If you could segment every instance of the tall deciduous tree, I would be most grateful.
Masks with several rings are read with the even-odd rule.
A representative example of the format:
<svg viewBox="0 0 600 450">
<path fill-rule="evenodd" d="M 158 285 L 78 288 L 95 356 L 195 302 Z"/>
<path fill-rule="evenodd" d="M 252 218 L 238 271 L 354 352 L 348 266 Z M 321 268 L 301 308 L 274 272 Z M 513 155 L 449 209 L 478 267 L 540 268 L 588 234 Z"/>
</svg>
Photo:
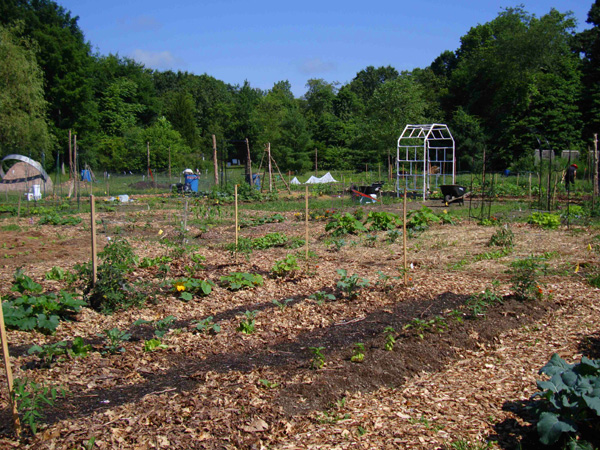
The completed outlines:
<svg viewBox="0 0 600 450">
<path fill-rule="evenodd" d="M 26 39 L 17 37 L 10 29 L 0 26 L 0 93 L 0 154 L 5 155 L 9 153 L 21 153 L 37 159 L 51 148 L 51 138 L 49 134 L 46 119 L 46 108 L 47 104 L 44 97 L 42 72 L 38 66 L 32 43 Z M 16 34 L 20 34 L 18 28 Z"/>
</svg>

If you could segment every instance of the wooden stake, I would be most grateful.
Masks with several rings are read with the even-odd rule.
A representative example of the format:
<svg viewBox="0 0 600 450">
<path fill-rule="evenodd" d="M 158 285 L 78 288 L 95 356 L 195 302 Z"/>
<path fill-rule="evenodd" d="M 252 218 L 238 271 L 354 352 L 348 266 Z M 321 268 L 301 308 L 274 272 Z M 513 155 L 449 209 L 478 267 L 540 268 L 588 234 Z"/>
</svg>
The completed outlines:
<svg viewBox="0 0 600 450">
<path fill-rule="evenodd" d="M 234 200 L 235 208 L 234 206 L 235 211 L 234 216 L 235 214 L 235 260 L 237 264 L 237 254 L 238 248 L 239 236 L 238 227 L 239 229 L 238 220 L 238 187 L 237 183 L 234 187 Z"/>
<path fill-rule="evenodd" d="M 529 201 L 531 202 L 532 201 L 531 194 L 531 189 L 532 175 L 530 171 L 529 175 L 528 188 Z"/>
<path fill-rule="evenodd" d="M 20 438 L 21 430 L 20 422 L 18 414 L 17 405 L 13 398 L 13 378 L 9 355 L 7 336 L 6 332 L 2 307 L 0 306 L 0 336 L 2 343 L 2 350 L 6 375 L 7 379 L 9 398 L 9 402 L 11 407 L 13 418 L 13 423 L 16 435 Z"/>
<path fill-rule="evenodd" d="M 251 156 L 248 138 L 245 138 L 247 150 L 247 160 L 249 179 L 249 183 L 251 187 L 254 185 L 252 173 L 252 165 Z"/>
<path fill-rule="evenodd" d="M 169 145 L 168 152 L 168 171 L 169 181 L 171 181 L 172 174 L 171 171 L 171 148 Z"/>
<path fill-rule="evenodd" d="M 148 182 L 150 179 L 150 154 L 149 141 L 147 141 L 147 176 Z"/>
<path fill-rule="evenodd" d="M 594 172 L 593 181 L 593 191 L 596 196 L 600 194 L 599 177 L 599 169 L 598 165 L 599 161 L 598 144 L 598 135 L 596 132 L 594 135 L 594 151 L 593 174 Z"/>
<path fill-rule="evenodd" d="M 406 225 L 407 215 L 406 208 L 407 210 L 407 192 L 405 188 L 404 192 L 403 205 L 403 257 L 404 279 L 404 284 L 407 285 L 408 283 L 408 275 L 407 254 L 407 229 Z"/>
<path fill-rule="evenodd" d="M 213 151 L 214 171 L 214 181 L 215 185 L 218 185 L 219 183 L 218 168 L 217 149 L 216 137 L 213 133 L 212 137 L 213 145 Z"/>
<path fill-rule="evenodd" d="M 97 281 L 97 261 L 96 250 L 97 246 L 96 239 L 96 228 L 95 205 L 95 200 L 94 195 L 90 195 L 91 219 L 91 246 L 92 268 L 92 285 L 95 285 Z"/>
<path fill-rule="evenodd" d="M 308 203 L 309 193 L 308 184 L 305 187 L 305 248 L 306 266 L 308 269 L 309 259 L 309 214 Z"/>
<path fill-rule="evenodd" d="M 318 177 L 318 150 L 319 149 L 315 148 L 315 177 Z"/>
<path fill-rule="evenodd" d="M 277 162 L 274 159 L 272 160 L 279 174 L 281 179 L 288 190 L 288 191 L 291 196 L 291 190 L 290 186 L 286 181 L 283 176 L 278 166 Z"/>
<path fill-rule="evenodd" d="M 74 134 L 73 158 L 73 162 L 74 166 L 73 171 L 74 179 L 73 177 L 74 189 L 74 195 L 78 200 L 79 192 L 79 176 L 77 168 L 77 136 L 78 135 Z M 79 202 L 78 205 L 79 207 Z"/>
<path fill-rule="evenodd" d="M 72 148 L 72 144 L 71 146 L 72 140 L 72 133 L 70 128 L 69 130 L 69 142 L 68 146 L 69 158 L 69 178 L 71 179 L 73 176 L 73 167 Z"/>
<path fill-rule="evenodd" d="M 273 191 L 272 190 L 272 175 L 271 152 L 270 143 L 271 142 L 267 143 L 268 162 L 269 182 L 269 192 Z"/>
</svg>

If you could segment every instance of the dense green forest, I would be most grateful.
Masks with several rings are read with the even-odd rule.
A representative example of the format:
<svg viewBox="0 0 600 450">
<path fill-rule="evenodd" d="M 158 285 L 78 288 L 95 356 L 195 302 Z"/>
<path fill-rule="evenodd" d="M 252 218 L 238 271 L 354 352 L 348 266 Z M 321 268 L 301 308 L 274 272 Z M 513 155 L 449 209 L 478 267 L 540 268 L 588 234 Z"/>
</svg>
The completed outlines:
<svg viewBox="0 0 600 450">
<path fill-rule="evenodd" d="M 207 165 L 212 152 L 212 134 L 220 147 L 229 149 L 231 158 L 240 147 L 234 142 L 249 139 L 254 161 L 259 160 L 265 144 L 270 141 L 273 155 L 282 170 L 302 172 L 312 167 L 315 148 L 319 156 L 319 168 L 363 169 L 365 164 L 387 163 L 405 123 L 448 123 L 456 140 L 460 171 L 478 168 L 484 147 L 496 168 L 527 168 L 533 148 L 588 150 L 594 133 L 600 132 L 600 0 L 592 4 L 587 21 L 592 27 L 578 34 L 573 16 L 553 9 L 539 19 L 520 7 L 504 9 L 493 21 L 474 26 L 462 37 L 459 49 L 443 52 L 427 67 L 399 73 L 394 67 L 366 67 L 344 86 L 321 79 L 309 79 L 304 96 L 295 98 L 287 81 L 278 81 L 268 92 L 252 87 L 250 81 L 234 87 L 207 74 L 151 70 L 133 60 L 119 56 L 94 54 L 72 14 L 52 0 L 3 0 L 0 9 L 0 154 L 21 153 L 42 161 L 48 169 L 67 159 L 69 129 L 77 134 L 80 159 L 96 170 L 119 171 L 146 171 L 146 142 L 151 145 L 151 168 L 156 171 L 166 170 L 170 154 L 175 167 Z"/>
</svg>

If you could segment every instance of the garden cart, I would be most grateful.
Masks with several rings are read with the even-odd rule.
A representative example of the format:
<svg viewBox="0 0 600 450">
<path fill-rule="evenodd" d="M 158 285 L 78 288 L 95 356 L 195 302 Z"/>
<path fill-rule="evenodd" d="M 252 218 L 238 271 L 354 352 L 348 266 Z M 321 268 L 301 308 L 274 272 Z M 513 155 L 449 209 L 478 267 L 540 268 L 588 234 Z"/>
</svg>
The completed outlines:
<svg viewBox="0 0 600 450">
<path fill-rule="evenodd" d="M 458 202 L 462 205 L 464 205 L 464 198 L 469 194 L 466 190 L 466 187 L 461 186 L 457 185 L 441 185 L 440 188 L 443 196 L 443 200 L 446 206 L 454 202 Z"/>
</svg>

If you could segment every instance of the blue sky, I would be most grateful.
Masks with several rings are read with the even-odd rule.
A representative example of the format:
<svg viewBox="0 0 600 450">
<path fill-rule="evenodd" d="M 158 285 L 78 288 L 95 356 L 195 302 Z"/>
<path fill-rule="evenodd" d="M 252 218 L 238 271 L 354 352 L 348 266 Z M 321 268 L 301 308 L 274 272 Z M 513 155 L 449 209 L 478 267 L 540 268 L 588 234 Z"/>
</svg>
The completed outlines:
<svg viewBox="0 0 600 450">
<path fill-rule="evenodd" d="M 231 84 L 241 84 L 247 79 L 254 88 L 270 89 L 276 81 L 289 80 L 297 98 L 306 92 L 306 80 L 313 78 L 322 78 L 330 82 L 347 83 L 361 70 L 368 66 L 392 65 L 399 71 L 428 66 L 442 51 L 458 49 L 461 37 L 473 26 L 493 20 L 502 9 L 521 4 L 490 0 L 466 0 L 326 1 L 305 0 L 300 2 L 261 0 L 250 1 L 234 0 L 160 0 L 56 0 L 59 4 L 79 17 L 79 25 L 95 51 L 103 55 L 111 53 L 133 58 L 153 69 L 186 71 L 197 74 L 206 73 Z M 593 0 L 522 0 L 525 10 L 539 17 L 554 7 L 561 12 L 572 11 L 579 24 L 579 30 L 590 27 L 585 21 Z"/>
</svg>

